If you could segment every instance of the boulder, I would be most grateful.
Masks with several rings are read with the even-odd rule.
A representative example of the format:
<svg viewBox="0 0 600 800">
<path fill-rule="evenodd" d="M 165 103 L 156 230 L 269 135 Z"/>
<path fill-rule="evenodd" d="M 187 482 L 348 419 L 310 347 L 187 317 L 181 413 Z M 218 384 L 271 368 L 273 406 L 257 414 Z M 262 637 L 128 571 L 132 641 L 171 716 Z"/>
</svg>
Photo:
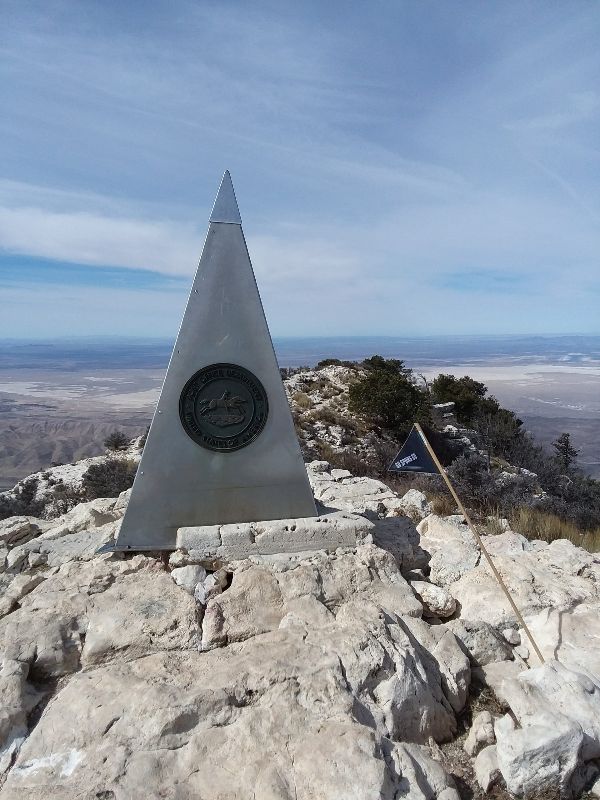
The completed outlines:
<svg viewBox="0 0 600 800">
<path fill-rule="evenodd" d="M 471 661 L 474 666 L 484 666 L 494 662 L 501 662 L 512 659 L 512 649 L 490 624 L 485 622 L 462 619 L 457 619 L 446 623 L 447 627 L 452 630 L 464 647 Z"/>
<path fill-rule="evenodd" d="M 49 528 L 44 534 L 44 538 L 49 539 L 59 538 L 63 536 L 103 526 L 118 519 L 122 516 L 122 511 L 114 509 L 116 502 L 114 498 L 100 498 L 76 505 L 72 510 L 55 521 L 56 524 Z"/>
<path fill-rule="evenodd" d="M 582 758 L 586 761 L 600 757 L 600 681 L 592 678 L 583 672 L 571 670 L 558 661 L 548 661 L 542 666 L 525 671 L 516 678 L 506 680 L 500 688 L 499 693 L 501 697 L 510 707 L 513 713 L 523 728 L 535 725 L 566 728 L 572 723 L 581 729 L 583 736 Z"/>
<path fill-rule="evenodd" d="M 376 729 L 353 720 L 357 700 L 335 653 L 290 631 L 279 631 L 208 653 L 160 653 L 130 661 L 108 664 L 76 674 L 58 693 L 23 746 L 1 792 L 6 800 L 43 800 L 50 785 L 56 797 L 158 798 L 172 795 L 175 786 L 181 796 L 243 800 L 250 796 L 288 800 L 300 797 L 322 800 L 361 800 L 367 796 L 390 800 L 401 795 L 436 800 L 458 800 L 451 778 L 419 745 L 394 742 Z"/>
<path fill-rule="evenodd" d="M 483 710 L 474 717 L 469 733 L 464 743 L 464 748 L 468 755 L 473 757 L 477 755 L 480 750 L 485 747 L 494 744 L 495 738 L 493 718 L 489 711 Z"/>
<path fill-rule="evenodd" d="M 26 664 L 13 660 L 5 659 L 0 674 L 0 776 L 4 775 L 10 767 L 13 759 L 28 733 L 29 729 L 27 716 L 40 701 L 43 695 L 27 684 L 28 668 Z"/>
<path fill-rule="evenodd" d="M 313 474 L 309 471 L 309 477 L 315 498 L 327 508 L 342 510 L 357 514 L 380 514 L 384 515 L 390 512 L 397 512 L 401 506 L 400 499 L 390 488 L 380 481 L 366 477 L 355 477 L 345 478 L 339 482 L 326 472 L 318 472 Z"/>
<path fill-rule="evenodd" d="M 36 573 L 34 574 L 22 574 L 14 576 L 5 590 L 0 600 L 0 616 L 8 614 L 17 603 L 43 581 L 45 577 L 43 574 Z"/>
<path fill-rule="evenodd" d="M 569 668 L 586 673 L 596 680 L 600 680 L 600 599 L 590 602 L 583 602 L 566 609 L 547 607 L 527 618 L 527 624 L 546 659 L 555 659 Z M 529 644 L 527 638 L 523 635 L 523 642 Z"/>
<path fill-rule="evenodd" d="M 521 644 L 514 647 L 514 653 L 524 660 L 528 660 L 530 653 L 528 646 L 525 644 Z"/>
<path fill-rule="evenodd" d="M 422 492 L 415 489 L 410 489 L 401 497 L 399 506 L 406 515 L 415 516 L 419 519 L 423 519 L 431 513 L 431 505 L 428 501 L 426 495 Z"/>
<path fill-rule="evenodd" d="M 428 564 L 429 556 L 420 546 L 419 535 L 413 521 L 409 518 L 404 516 L 392 516 L 381 519 L 373 520 L 373 527 L 371 533 L 374 544 L 392 554 L 404 575 L 413 570 L 421 569 Z"/>
<path fill-rule="evenodd" d="M 417 528 L 420 535 L 420 544 L 422 549 L 430 554 L 430 580 L 434 583 L 449 588 L 455 582 L 475 568 L 479 562 L 480 554 L 472 533 L 462 521 L 462 517 L 455 516 L 446 518 L 434 515 L 430 515 L 420 522 Z"/>
<path fill-rule="evenodd" d="M 33 517 L 23 516 L 19 516 L 6 519 L 0 521 L 0 543 L 11 547 L 17 544 L 21 544 L 39 535 L 42 531 L 39 525 L 40 521 Z"/>
<path fill-rule="evenodd" d="M 456 602 L 446 589 L 424 581 L 412 580 L 411 585 L 421 603 L 422 601 L 425 616 L 446 618 L 452 616 L 456 609 Z"/>
<path fill-rule="evenodd" d="M 148 653 L 196 648 L 199 642 L 195 603 L 188 593 L 180 591 L 166 572 L 148 571 L 137 575 L 135 580 L 118 579 L 104 591 L 93 595 L 86 609 L 87 626 L 84 646 L 81 655 L 81 662 L 84 666 L 107 662 L 117 657 L 138 658 Z"/>
<path fill-rule="evenodd" d="M 499 695 L 509 706 L 520 727 L 515 730 L 512 720 L 496 727 L 498 765 L 509 790 L 518 795 L 544 792 L 558 789 L 562 794 L 569 795 L 572 791 L 571 780 L 579 781 L 576 771 L 584 762 L 600 757 L 600 684 L 584 674 L 574 671 L 555 661 L 548 661 L 542 666 L 522 673 L 516 678 L 505 680 L 499 688 Z"/>
<path fill-rule="evenodd" d="M 99 548 L 112 540 L 116 535 L 121 521 L 111 521 L 99 526 L 92 525 L 89 529 L 79 529 L 79 524 L 83 511 L 74 522 L 57 526 L 23 544 L 15 546 L 7 555 L 6 564 L 7 570 L 16 573 L 28 567 L 31 563 L 35 563 L 36 559 L 32 554 L 41 554 L 41 558 L 37 559 L 38 563 L 44 563 L 51 567 L 58 566 L 69 561 L 78 560 L 86 560 L 93 557 Z M 90 515 L 96 520 L 104 518 L 99 512 Z M 73 532 L 69 529 L 71 524 L 78 529 Z"/>
<path fill-rule="evenodd" d="M 521 644 L 521 637 L 519 631 L 513 628 L 507 628 L 502 631 L 503 638 L 510 644 L 514 646 Z"/>
<path fill-rule="evenodd" d="M 193 596 L 197 585 L 203 581 L 207 576 L 206 570 L 201 565 L 188 565 L 171 570 L 171 577 L 175 582 L 179 586 Z"/>
<path fill-rule="evenodd" d="M 531 547 L 529 542 L 527 549 L 515 551 L 512 540 L 506 533 L 489 539 L 500 541 L 493 557 L 495 565 L 507 586 L 517 606 L 527 621 L 544 610 L 552 609 L 559 613 L 570 612 L 580 605 L 589 604 L 598 605 L 597 582 L 593 568 L 594 557 L 588 554 L 589 558 L 567 560 L 565 571 L 554 561 L 561 561 L 555 557 L 562 550 L 548 552 L 552 546 Z M 518 621 L 498 582 L 486 562 L 482 561 L 477 567 L 465 572 L 447 587 L 461 605 L 461 615 L 469 619 L 481 619 L 500 629 L 517 626 Z M 579 566 L 579 571 L 574 575 L 575 565 Z M 545 657 L 554 657 L 551 653 L 544 653 Z M 590 572 L 586 578 L 586 563 Z"/>
<path fill-rule="evenodd" d="M 474 761 L 474 771 L 476 779 L 483 792 L 487 793 L 500 776 L 497 753 L 495 745 L 489 745 L 480 751 Z"/>
<path fill-rule="evenodd" d="M 222 592 L 226 587 L 228 583 L 228 574 L 223 568 L 215 572 L 205 576 L 203 580 L 197 583 L 194 592 L 194 598 L 197 604 L 201 606 L 205 606 L 211 598 Z"/>
<path fill-rule="evenodd" d="M 438 673 L 444 694 L 455 713 L 461 713 L 467 701 L 471 677 L 471 670 L 469 660 L 463 651 L 456 637 L 442 626 L 431 626 L 419 619 L 404 617 L 402 625 L 409 630 L 422 647 L 436 661 L 435 666 L 429 665 L 436 677 Z M 439 678 L 435 677 L 431 679 L 437 682 Z M 422 656 L 427 659 L 426 655 Z"/>
<path fill-rule="evenodd" d="M 289 612 L 300 613 L 299 606 L 321 616 L 355 598 L 358 593 L 394 614 L 420 616 L 423 608 L 415 598 L 392 556 L 371 545 L 363 545 L 355 553 L 329 555 L 319 550 L 293 567 L 275 571 L 267 565 L 252 564 L 247 562 L 234 572 L 231 586 L 226 592 L 213 597 L 208 601 L 203 622 L 202 646 L 208 649 L 235 641 L 240 641 L 270 630 L 275 630 Z"/>
<path fill-rule="evenodd" d="M 131 494 L 132 489 L 130 488 L 120 493 L 113 507 L 114 511 L 118 511 L 124 513 L 128 505 Z"/>
<path fill-rule="evenodd" d="M 353 477 L 352 473 L 348 470 L 344 469 L 332 469 L 330 473 L 334 481 L 339 482 L 349 478 Z"/>
<path fill-rule="evenodd" d="M 570 783 L 579 761 L 580 750 L 583 742 L 583 735 L 580 727 L 573 723 L 563 722 L 551 726 L 534 724 L 522 729 L 516 729 L 500 733 L 496 728 L 497 741 L 496 750 L 499 769 L 506 784 L 508 791 L 520 797 L 541 796 L 558 790 L 561 795 L 570 795 Z"/>
<path fill-rule="evenodd" d="M 321 475 L 325 473 L 329 472 L 330 468 L 329 462 L 322 460 L 317 460 L 310 462 L 306 465 L 309 478 L 313 477 L 312 473 Z"/>
</svg>

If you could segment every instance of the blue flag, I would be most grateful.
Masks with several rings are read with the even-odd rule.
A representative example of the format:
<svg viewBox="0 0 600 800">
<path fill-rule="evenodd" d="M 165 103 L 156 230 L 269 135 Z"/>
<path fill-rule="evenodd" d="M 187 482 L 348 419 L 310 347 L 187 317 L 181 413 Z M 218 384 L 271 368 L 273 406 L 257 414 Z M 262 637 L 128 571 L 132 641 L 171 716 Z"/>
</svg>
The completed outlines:
<svg viewBox="0 0 600 800">
<path fill-rule="evenodd" d="M 388 469 L 389 472 L 406 472 L 419 473 L 440 474 L 439 470 L 432 458 L 424 443 L 422 437 L 414 426 L 408 437 Z"/>
</svg>

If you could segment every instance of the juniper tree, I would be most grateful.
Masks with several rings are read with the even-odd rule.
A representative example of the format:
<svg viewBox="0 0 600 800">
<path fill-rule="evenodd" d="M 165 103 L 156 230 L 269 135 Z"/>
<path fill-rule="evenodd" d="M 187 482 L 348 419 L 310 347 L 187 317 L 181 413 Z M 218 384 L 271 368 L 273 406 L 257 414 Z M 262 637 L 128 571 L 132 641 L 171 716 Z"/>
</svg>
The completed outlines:
<svg viewBox="0 0 600 800">
<path fill-rule="evenodd" d="M 108 449 L 113 451 L 126 449 L 130 441 L 124 432 L 116 430 L 111 432 L 104 441 L 104 446 Z"/>
<path fill-rule="evenodd" d="M 565 432 L 560 435 L 557 440 L 552 443 L 555 453 L 555 458 L 561 469 L 565 473 L 569 472 L 576 461 L 579 451 L 571 445 L 570 434 Z"/>
</svg>

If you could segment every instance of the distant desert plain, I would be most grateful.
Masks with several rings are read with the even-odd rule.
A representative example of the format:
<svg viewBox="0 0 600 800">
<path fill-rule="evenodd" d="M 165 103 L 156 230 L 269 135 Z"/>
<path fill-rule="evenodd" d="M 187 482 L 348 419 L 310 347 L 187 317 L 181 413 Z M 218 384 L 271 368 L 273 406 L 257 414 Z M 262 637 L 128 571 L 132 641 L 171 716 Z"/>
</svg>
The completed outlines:
<svg viewBox="0 0 600 800">
<path fill-rule="evenodd" d="M 172 345 L 164 340 L 107 340 L 36 342 L 0 342 L 0 490 L 11 488 L 19 479 L 55 463 L 66 463 L 103 452 L 103 440 L 116 428 L 133 437 L 144 432 L 153 414 Z M 404 360 L 417 373 L 430 380 L 441 372 L 470 376 L 485 383 L 502 404 L 516 412 L 539 442 L 549 445 L 563 430 L 571 433 L 574 444 L 580 450 L 579 465 L 586 473 L 600 478 L 600 337 L 438 337 L 406 339 L 388 337 L 274 340 L 280 366 L 313 366 L 322 358 L 360 359 L 375 353 Z"/>
</svg>

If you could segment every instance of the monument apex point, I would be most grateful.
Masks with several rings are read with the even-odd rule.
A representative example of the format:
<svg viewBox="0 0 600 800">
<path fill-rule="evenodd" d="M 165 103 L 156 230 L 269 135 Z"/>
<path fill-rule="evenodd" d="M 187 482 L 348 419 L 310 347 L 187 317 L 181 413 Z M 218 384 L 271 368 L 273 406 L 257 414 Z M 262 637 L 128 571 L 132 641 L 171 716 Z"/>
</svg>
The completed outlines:
<svg viewBox="0 0 600 800">
<path fill-rule="evenodd" d="M 241 218 L 230 173 L 227 169 L 223 176 L 214 204 L 210 218 L 210 223 L 224 223 L 241 225 Z"/>
</svg>

